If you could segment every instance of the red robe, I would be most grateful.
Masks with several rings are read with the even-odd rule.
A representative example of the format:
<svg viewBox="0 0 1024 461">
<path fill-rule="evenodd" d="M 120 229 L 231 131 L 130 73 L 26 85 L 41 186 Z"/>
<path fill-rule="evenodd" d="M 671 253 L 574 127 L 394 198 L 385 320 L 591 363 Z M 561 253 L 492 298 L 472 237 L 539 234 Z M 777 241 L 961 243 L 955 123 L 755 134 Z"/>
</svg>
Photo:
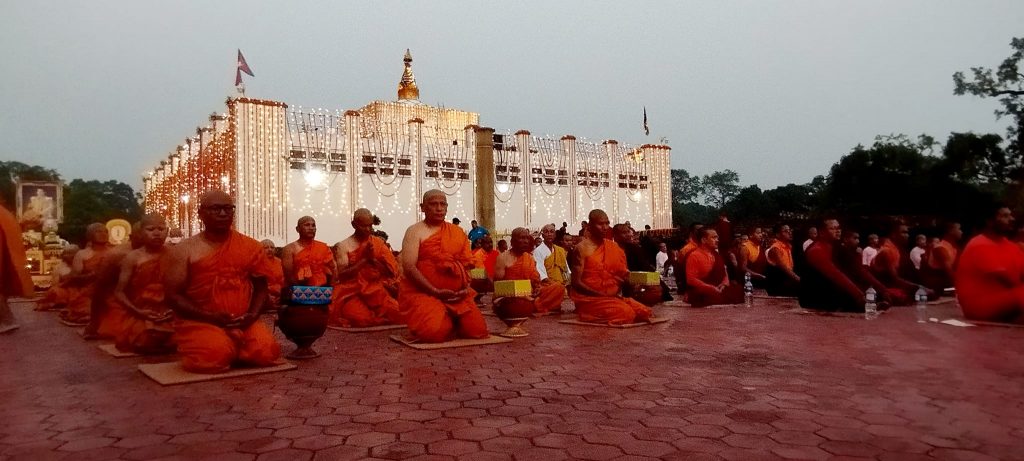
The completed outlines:
<svg viewBox="0 0 1024 461">
<path fill-rule="evenodd" d="M 399 302 L 402 317 L 407 325 L 412 336 L 420 342 L 442 342 L 455 338 L 485 338 L 489 336 L 485 320 L 474 302 L 475 291 L 469 288 L 469 278 L 466 267 L 472 260 L 468 240 L 460 227 L 450 223 L 443 223 L 438 231 L 421 242 L 416 267 L 435 288 L 454 290 L 468 289 L 468 295 L 454 303 L 447 303 L 424 292 L 407 278 L 403 278 L 399 292 Z"/>
<path fill-rule="evenodd" d="M 334 258 L 333 252 L 327 245 L 319 241 L 313 241 L 310 245 L 295 253 L 293 258 L 294 280 L 298 281 L 306 279 L 306 282 L 300 282 L 309 286 L 322 286 L 327 284 L 330 271 L 330 265 Z"/>
<path fill-rule="evenodd" d="M 712 252 L 702 248 L 698 248 L 689 255 L 686 266 L 687 301 L 694 307 L 704 307 L 709 305 L 734 304 L 743 302 L 743 288 L 735 283 L 730 283 L 724 261 L 719 252 Z M 720 292 L 715 288 L 725 283 L 725 288 Z"/>
<path fill-rule="evenodd" d="M 365 265 L 356 275 L 345 280 L 339 280 L 334 286 L 334 296 L 331 303 L 329 323 L 336 326 L 360 328 L 400 323 L 399 307 L 398 302 L 390 293 L 397 290 L 398 278 L 398 264 L 390 249 L 383 240 L 375 236 L 371 236 L 348 255 L 349 264 L 355 264 L 363 259 L 367 244 L 373 248 L 373 259 L 376 264 L 384 265 L 388 270 L 382 270 L 376 265 Z"/>
<path fill-rule="evenodd" d="M 1001 237 L 995 240 L 983 234 L 972 238 L 961 254 L 955 275 L 956 293 L 965 318 L 983 321 L 1006 322 L 1024 322 L 1024 252 L 1013 242 Z"/>
<path fill-rule="evenodd" d="M 281 292 L 285 283 L 282 261 L 279 257 L 274 256 L 269 258 L 271 273 L 267 280 L 268 298 L 268 304 L 274 308 L 280 304 Z"/>
<path fill-rule="evenodd" d="M 63 320 L 72 323 L 80 323 L 84 324 L 90 322 L 92 311 L 92 301 L 94 296 L 95 280 L 77 281 L 68 285 L 68 300 L 65 309 L 60 315 Z M 93 256 L 86 260 L 82 260 L 82 274 L 97 274 L 103 263 L 105 255 L 110 249 L 105 247 L 103 251 L 95 252 Z"/>
<path fill-rule="evenodd" d="M 607 239 L 584 259 L 582 271 L 579 275 L 583 283 L 601 295 L 582 294 L 577 290 L 571 290 L 570 296 L 575 305 L 579 320 L 584 322 L 605 323 L 612 325 L 625 324 L 647 321 L 652 315 L 653 310 L 630 298 L 623 297 L 620 292 L 621 283 L 628 278 L 629 273 L 624 252 L 614 241 Z"/>
<path fill-rule="evenodd" d="M 120 350 L 144 354 L 165 352 L 172 346 L 171 337 L 174 331 L 172 321 L 155 322 L 131 312 L 114 297 L 109 304 L 108 317 L 120 324 L 114 333 L 115 345 Z M 163 281 L 162 258 L 155 257 L 140 264 L 134 268 L 131 280 L 125 293 L 137 309 L 160 316 L 169 313 L 170 309 L 166 302 Z"/>
<path fill-rule="evenodd" d="M 524 252 L 510 265 L 506 268 L 504 280 L 530 280 L 533 287 L 539 290 L 537 297 L 534 301 L 534 313 L 542 313 L 560 310 L 562 301 L 566 293 L 565 287 L 561 284 L 552 282 L 542 283 L 537 270 L 535 260 L 530 253 Z"/>
<path fill-rule="evenodd" d="M 34 286 L 30 275 L 26 268 L 26 260 L 21 230 L 13 214 L 5 208 L 0 205 L 0 296 L 30 296 L 34 291 Z"/>
<path fill-rule="evenodd" d="M 269 277 L 272 272 L 269 261 L 261 244 L 257 241 L 232 230 L 230 237 L 222 245 L 199 260 L 188 264 L 189 282 L 185 294 L 197 307 L 213 312 L 224 312 L 237 317 L 246 313 L 249 309 L 253 288 L 250 277 Z M 265 324 L 257 320 L 245 329 L 225 329 L 215 325 L 195 320 L 179 319 L 174 322 L 175 333 L 174 340 L 177 344 L 183 367 L 190 372 L 215 373 L 226 371 L 235 361 L 257 366 L 268 366 L 274 364 L 280 356 L 280 347 L 270 330 Z"/>
</svg>

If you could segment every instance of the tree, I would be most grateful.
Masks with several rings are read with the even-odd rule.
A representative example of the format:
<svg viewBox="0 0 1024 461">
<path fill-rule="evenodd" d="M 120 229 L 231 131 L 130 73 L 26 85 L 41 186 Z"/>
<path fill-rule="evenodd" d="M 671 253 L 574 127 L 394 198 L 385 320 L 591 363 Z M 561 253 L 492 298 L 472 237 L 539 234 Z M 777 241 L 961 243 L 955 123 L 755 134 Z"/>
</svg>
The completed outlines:
<svg viewBox="0 0 1024 461">
<path fill-rule="evenodd" d="M 729 200 L 737 195 L 740 190 L 738 173 L 727 169 L 726 170 L 715 172 L 703 177 L 701 181 L 704 196 L 708 204 L 720 209 L 725 207 Z"/>
<path fill-rule="evenodd" d="M 681 204 L 689 202 L 696 202 L 702 195 L 702 189 L 701 178 L 697 176 L 692 176 L 689 172 L 684 169 L 671 169 L 671 185 L 672 199 L 674 204 Z"/>
<path fill-rule="evenodd" d="M 64 199 L 65 205 L 64 222 L 60 227 L 61 236 L 71 242 L 79 242 L 84 239 L 85 229 L 88 225 L 94 222 L 105 222 L 110 219 L 119 218 L 134 222 L 142 217 L 142 208 L 137 196 L 132 187 L 122 182 L 110 180 L 103 182 L 95 180 L 87 180 L 75 179 L 64 187 Z"/>
<path fill-rule="evenodd" d="M 939 167 L 943 173 L 960 181 L 982 186 L 994 183 L 998 184 L 1008 182 L 1017 175 L 1022 166 L 1020 156 L 1009 157 L 1002 146 L 1002 138 L 995 134 L 978 135 L 973 133 L 951 133 L 942 152 L 943 158 Z"/>
<path fill-rule="evenodd" d="M 0 201 L 6 203 L 7 207 L 12 210 L 15 205 L 16 199 L 16 184 L 19 180 L 26 181 L 60 181 L 60 175 L 54 170 L 45 168 L 40 166 L 30 165 L 14 161 L 0 161 Z"/>
<path fill-rule="evenodd" d="M 1013 118 L 1013 122 L 1007 130 L 1008 138 L 1014 140 L 1008 149 L 1016 157 L 1024 156 L 1024 75 L 1019 68 L 1024 56 L 1024 38 L 1012 38 L 1010 44 L 1013 51 L 995 70 L 982 67 L 971 67 L 969 78 L 962 72 L 953 73 L 954 95 L 970 94 L 984 98 L 996 98 L 1003 107 L 995 111 L 996 118 L 1009 117 Z"/>
</svg>

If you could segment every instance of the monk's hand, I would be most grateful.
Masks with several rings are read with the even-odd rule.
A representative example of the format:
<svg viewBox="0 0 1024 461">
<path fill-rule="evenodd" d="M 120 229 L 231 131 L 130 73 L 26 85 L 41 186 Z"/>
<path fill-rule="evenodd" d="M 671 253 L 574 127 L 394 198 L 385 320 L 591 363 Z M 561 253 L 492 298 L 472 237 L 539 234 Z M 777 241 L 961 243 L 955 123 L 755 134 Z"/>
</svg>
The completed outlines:
<svg viewBox="0 0 1024 461">
<path fill-rule="evenodd" d="M 457 302 L 465 298 L 468 294 L 468 290 L 464 288 L 457 291 L 454 291 L 452 297 L 445 300 L 448 302 Z"/>
<path fill-rule="evenodd" d="M 152 312 L 147 316 L 150 321 L 160 323 L 158 322 L 163 322 L 171 319 L 172 313 L 169 311 L 162 313 Z"/>
<path fill-rule="evenodd" d="M 454 298 L 456 292 L 452 290 L 446 289 L 434 289 L 434 297 L 435 297 L 443 301 L 449 301 Z"/>
<path fill-rule="evenodd" d="M 231 326 L 237 322 L 236 318 L 230 314 L 226 312 L 215 312 L 208 315 L 210 322 L 218 326 L 226 328 Z"/>
</svg>

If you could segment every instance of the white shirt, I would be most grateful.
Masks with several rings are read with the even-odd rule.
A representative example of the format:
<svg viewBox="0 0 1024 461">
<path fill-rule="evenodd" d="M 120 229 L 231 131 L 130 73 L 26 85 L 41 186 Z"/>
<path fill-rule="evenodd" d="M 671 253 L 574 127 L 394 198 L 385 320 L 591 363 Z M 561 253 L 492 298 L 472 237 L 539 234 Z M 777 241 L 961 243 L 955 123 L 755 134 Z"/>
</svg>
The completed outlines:
<svg viewBox="0 0 1024 461">
<path fill-rule="evenodd" d="M 808 248 L 814 241 L 813 239 L 807 239 L 803 244 L 803 249 L 805 252 Z"/>
<path fill-rule="evenodd" d="M 532 253 L 535 260 L 536 268 L 541 280 L 547 279 L 548 277 L 544 263 L 545 259 L 552 254 L 551 250 L 543 243 L 534 249 Z"/>
<path fill-rule="evenodd" d="M 862 254 L 862 264 L 866 266 L 870 266 L 878 253 L 878 249 L 868 246 L 863 249 Z"/>
<path fill-rule="evenodd" d="M 667 252 L 659 251 L 656 256 L 656 269 L 658 273 L 662 274 L 665 270 L 665 265 L 668 260 L 668 256 Z"/>
<path fill-rule="evenodd" d="M 916 269 L 920 270 L 921 266 L 922 258 L 926 250 L 923 248 L 916 246 L 910 251 L 909 257 L 913 264 Z"/>
</svg>

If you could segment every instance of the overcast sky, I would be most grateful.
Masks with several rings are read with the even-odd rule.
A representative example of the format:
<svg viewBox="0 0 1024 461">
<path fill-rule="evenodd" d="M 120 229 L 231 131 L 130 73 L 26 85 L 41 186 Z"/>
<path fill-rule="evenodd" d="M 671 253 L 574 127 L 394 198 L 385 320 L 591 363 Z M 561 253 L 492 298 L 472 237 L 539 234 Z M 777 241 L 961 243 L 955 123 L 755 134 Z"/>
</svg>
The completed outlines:
<svg viewBox="0 0 1024 461">
<path fill-rule="evenodd" d="M 629 1 L 441 2 L 73 1 L 0 0 L 0 139 L 0 158 L 56 168 L 65 179 L 117 179 L 140 188 L 142 175 L 216 111 L 224 111 L 223 99 L 233 91 L 236 48 L 241 48 L 256 77 L 247 79 L 248 95 L 309 107 L 355 109 L 372 100 L 394 100 L 405 48 L 411 48 L 422 101 L 481 113 L 481 123 L 495 128 L 636 144 L 667 139 L 672 148 L 672 165 L 700 175 L 727 168 L 739 172 L 742 183 L 767 187 L 810 181 L 858 144 L 870 144 L 877 133 L 928 133 L 943 141 L 951 131 L 1004 132 L 1007 122 L 994 119 L 994 102 L 952 95 L 951 73 L 974 66 L 994 67 L 1009 54 L 1010 38 L 1024 35 L 1024 1 L 990 1 Z M 644 137 L 641 112 L 646 105 L 652 134 Z"/>
</svg>

